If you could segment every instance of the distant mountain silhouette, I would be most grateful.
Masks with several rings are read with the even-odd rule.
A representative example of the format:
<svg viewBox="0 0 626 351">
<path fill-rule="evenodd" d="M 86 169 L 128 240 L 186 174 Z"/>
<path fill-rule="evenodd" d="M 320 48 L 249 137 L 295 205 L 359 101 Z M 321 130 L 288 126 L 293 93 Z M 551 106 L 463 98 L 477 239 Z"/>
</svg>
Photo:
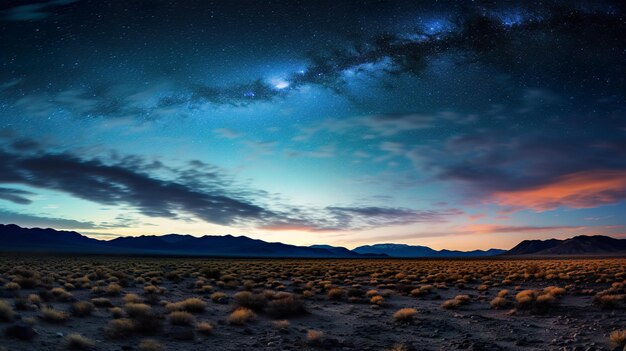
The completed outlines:
<svg viewBox="0 0 626 351">
<path fill-rule="evenodd" d="M 398 244 L 384 243 L 386 244 L 365 245 L 356 248 L 352 251 L 363 254 L 385 254 L 391 257 L 408 258 L 415 258 L 419 257 L 430 258 L 441 258 L 464 257 L 482 257 L 498 255 L 505 252 L 505 250 L 493 249 L 485 251 L 481 250 L 467 251 L 443 250 L 438 251 L 425 246 L 415 246 L 403 244 Z"/>
<path fill-rule="evenodd" d="M 617 239 L 610 237 L 598 235 L 594 236 L 588 236 L 583 235 L 563 240 L 556 239 L 542 240 L 525 240 L 510 250 L 505 253 L 505 255 L 535 255 L 540 256 L 547 255 L 551 256 L 558 255 L 596 255 L 619 254 L 626 254 L 626 239 Z"/>
<path fill-rule="evenodd" d="M 288 257 L 321 258 L 368 257 L 370 255 L 362 255 L 343 248 L 332 247 L 328 249 L 319 247 L 307 247 L 297 246 L 280 243 L 271 243 L 242 236 L 210 236 L 196 237 L 189 235 L 172 234 L 159 236 L 122 237 L 107 241 L 89 238 L 75 232 L 35 228 L 22 228 L 16 225 L 0 225 L 0 251 L 67 253 L 132 254 L 163 255 L 181 255 L 235 257 Z"/>
</svg>

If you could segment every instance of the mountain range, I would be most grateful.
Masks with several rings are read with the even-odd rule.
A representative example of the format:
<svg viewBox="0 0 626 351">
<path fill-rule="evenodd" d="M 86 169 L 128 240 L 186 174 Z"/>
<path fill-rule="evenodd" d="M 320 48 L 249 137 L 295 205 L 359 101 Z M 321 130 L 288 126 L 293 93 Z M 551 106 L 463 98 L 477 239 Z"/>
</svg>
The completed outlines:
<svg viewBox="0 0 626 351">
<path fill-rule="evenodd" d="M 582 235 L 571 238 L 562 240 L 557 239 L 539 240 L 524 240 L 510 250 L 506 252 L 506 255 L 526 255 L 543 256 L 566 255 L 598 255 L 603 254 L 607 255 L 614 254 L 626 254 L 626 239 L 618 239 L 606 236 L 597 235 L 591 236 Z"/>
<path fill-rule="evenodd" d="M 478 257 L 532 255 L 542 256 L 549 255 L 585 255 L 626 254 L 626 239 L 619 239 L 603 236 L 579 236 L 564 240 L 553 239 L 545 240 L 525 240 L 509 251 L 497 249 L 466 251 L 444 250 L 435 250 L 425 246 L 417 246 L 390 243 L 361 246 L 351 250 L 346 248 L 327 245 L 297 246 L 276 242 L 268 242 L 243 236 L 221 235 L 207 235 L 200 237 L 176 234 L 160 235 L 148 235 L 132 237 L 121 237 L 110 240 L 100 240 L 88 237 L 74 231 L 58 231 L 53 229 L 25 228 L 12 224 L 0 225 L 0 251 L 11 252 L 30 252 L 96 254 L 172 255 L 228 257 L 274 257 L 297 258 L 383 258 L 387 257 L 404 258 L 465 258 Z"/>
<path fill-rule="evenodd" d="M 413 257 L 439 257 L 443 258 L 456 257 L 479 257 L 492 256 L 505 253 L 507 250 L 491 249 L 485 251 L 481 250 L 467 251 L 445 250 L 440 250 L 438 251 L 425 246 L 415 246 L 403 244 L 395 244 L 387 243 L 383 244 L 368 245 L 357 247 L 352 251 L 362 254 L 385 254 L 392 257 L 410 258 Z"/>
</svg>

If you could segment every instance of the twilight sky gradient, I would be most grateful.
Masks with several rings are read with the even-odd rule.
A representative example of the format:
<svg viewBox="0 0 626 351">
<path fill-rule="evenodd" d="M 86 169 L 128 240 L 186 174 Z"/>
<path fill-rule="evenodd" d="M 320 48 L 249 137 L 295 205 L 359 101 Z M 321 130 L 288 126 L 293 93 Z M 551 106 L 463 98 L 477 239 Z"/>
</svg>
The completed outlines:
<svg viewBox="0 0 626 351">
<path fill-rule="evenodd" d="M 126 1 L 78 0 L 8 1 L 0 6 L 0 223 L 74 230 L 97 238 L 145 234 L 242 234 L 259 239 L 304 245 L 324 243 L 349 247 L 380 242 L 410 243 L 450 249 L 510 248 L 521 240 L 591 234 L 626 237 L 626 20 L 624 2 L 582 1 L 549 1 L 526 8 L 517 2 L 399 1 Z"/>
</svg>

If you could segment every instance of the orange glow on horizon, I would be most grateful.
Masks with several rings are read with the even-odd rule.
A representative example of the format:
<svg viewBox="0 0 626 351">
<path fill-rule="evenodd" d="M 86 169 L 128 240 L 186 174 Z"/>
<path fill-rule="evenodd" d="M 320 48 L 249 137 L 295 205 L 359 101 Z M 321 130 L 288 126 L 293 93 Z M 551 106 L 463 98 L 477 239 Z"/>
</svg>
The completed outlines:
<svg viewBox="0 0 626 351">
<path fill-rule="evenodd" d="M 626 192 L 626 171 L 595 170 L 570 174 L 562 177 L 551 183 L 524 190 L 504 192 L 499 192 L 493 195 L 491 200 L 501 206 L 509 207 L 513 211 L 524 209 L 530 209 L 541 212 L 555 209 L 559 207 L 582 208 L 590 208 L 605 204 L 617 203 Z"/>
</svg>

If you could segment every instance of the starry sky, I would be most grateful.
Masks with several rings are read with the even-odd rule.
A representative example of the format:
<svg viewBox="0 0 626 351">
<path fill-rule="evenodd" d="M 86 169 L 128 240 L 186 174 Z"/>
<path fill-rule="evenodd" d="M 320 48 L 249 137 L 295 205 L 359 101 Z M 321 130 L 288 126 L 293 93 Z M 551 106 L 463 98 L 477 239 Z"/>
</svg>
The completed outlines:
<svg viewBox="0 0 626 351">
<path fill-rule="evenodd" d="M 538 3 L 475 1 L 207 1 L 5 0 L 0 6 L 0 222 L 77 231 L 101 239 L 144 234 L 231 234 L 301 245 L 322 244 L 349 246 L 388 242 L 425 245 L 435 248 L 463 249 L 510 248 L 523 239 L 564 238 L 587 233 L 626 237 L 626 21 L 624 3 L 597 1 L 545 1 Z"/>
</svg>

